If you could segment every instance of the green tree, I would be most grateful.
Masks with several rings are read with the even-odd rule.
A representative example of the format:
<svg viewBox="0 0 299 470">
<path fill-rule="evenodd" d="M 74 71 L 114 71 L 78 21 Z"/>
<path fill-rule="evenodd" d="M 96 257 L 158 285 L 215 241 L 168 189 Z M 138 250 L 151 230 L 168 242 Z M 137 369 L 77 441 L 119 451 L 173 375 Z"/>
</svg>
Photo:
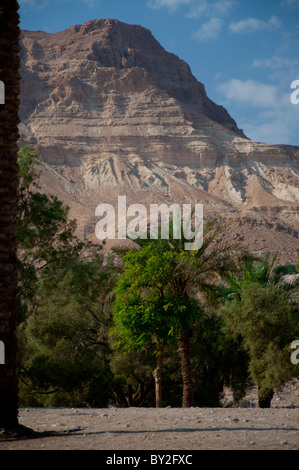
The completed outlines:
<svg viewBox="0 0 299 470">
<path fill-rule="evenodd" d="M 271 257 L 269 252 L 265 252 L 261 258 L 255 261 L 247 260 L 244 264 L 243 273 L 236 276 L 226 278 L 230 287 L 222 289 L 222 296 L 227 299 L 235 299 L 240 302 L 242 301 L 242 295 L 244 295 L 244 289 L 253 284 L 258 285 L 264 289 L 272 287 L 285 292 L 288 297 L 289 303 L 294 303 L 292 299 L 293 298 L 296 287 L 294 283 L 289 284 L 285 283 L 281 283 L 281 278 L 285 273 L 285 269 L 274 268 L 275 262 L 277 257 L 277 253 Z M 265 393 L 265 389 L 259 391 L 260 400 L 260 405 L 263 407 L 270 406 L 271 400 L 274 393 L 274 389 L 270 388 Z M 247 335 L 251 335 L 251 332 L 244 330 Z M 242 334 L 239 339 L 244 342 Z M 229 331 L 227 329 L 225 334 L 229 335 Z M 250 328 L 250 324 L 248 323 L 246 328 Z M 251 373 L 251 381 L 253 376 Z M 250 368 L 250 363 L 248 367 Z"/>
<path fill-rule="evenodd" d="M 229 334 L 224 328 L 224 320 L 218 312 L 218 309 L 206 309 L 199 321 L 195 330 L 191 346 L 191 351 L 194 363 L 194 387 L 195 399 L 198 406 L 211 407 L 222 406 L 221 401 L 223 394 L 224 387 L 230 387 L 233 393 L 234 402 L 238 402 L 243 397 L 247 389 L 249 383 L 248 364 L 248 356 L 239 339 Z"/>
<path fill-rule="evenodd" d="M 99 256 L 93 260 L 73 258 L 60 268 L 55 267 L 55 276 L 51 275 L 52 268 L 48 266 L 41 276 L 34 311 L 19 327 L 21 395 L 23 405 L 45 405 L 68 406 L 106 406 L 112 394 L 111 384 L 113 376 L 109 364 L 110 351 L 107 335 L 110 321 L 109 298 L 113 281 L 113 274 L 109 265 L 103 265 L 103 257 Z"/>
<path fill-rule="evenodd" d="M 251 260 L 249 259 L 244 262 L 243 269 L 238 273 L 234 273 L 233 276 L 225 276 L 225 280 L 227 281 L 227 286 L 223 288 L 219 289 L 219 297 L 228 298 L 236 297 L 240 298 L 242 289 L 243 286 L 250 283 L 257 283 L 262 286 L 266 286 L 270 284 L 277 284 L 280 277 L 280 273 L 276 273 L 273 268 L 278 254 L 273 255 L 270 261 L 270 252 L 265 252 L 260 259 Z"/>
<path fill-rule="evenodd" d="M 226 325 L 226 329 L 237 337 L 241 337 L 243 346 L 249 357 L 249 371 L 252 379 L 258 386 L 259 407 L 269 407 L 275 388 L 279 388 L 298 373 L 290 360 L 290 343 L 298 337 L 298 306 L 291 301 L 290 292 L 274 284 L 265 285 L 255 282 L 249 282 L 242 285 L 239 294 L 224 304 L 222 312 Z"/>
<path fill-rule="evenodd" d="M 162 377 L 163 355 L 165 346 L 171 339 L 179 324 L 179 319 L 183 317 L 182 312 L 186 310 L 186 305 L 181 305 L 178 301 L 166 288 L 169 281 L 169 272 L 175 268 L 177 262 L 175 253 L 164 251 L 161 244 L 153 242 L 143 246 L 139 251 L 130 251 L 122 258 L 126 268 L 124 274 L 118 281 L 115 288 L 115 298 L 113 310 L 115 327 L 112 331 L 117 338 L 116 346 L 121 347 L 126 351 L 141 350 L 150 345 L 156 344 L 155 353 L 157 357 L 156 368 L 154 372 L 156 399 L 156 407 L 162 407 Z"/>
<path fill-rule="evenodd" d="M 39 165 L 38 154 L 29 146 L 24 146 L 19 152 L 18 156 L 19 172 L 19 202 L 17 220 L 18 257 L 18 266 L 20 277 L 18 298 L 19 302 L 18 313 L 19 321 L 23 321 L 29 308 L 33 305 L 42 271 L 46 268 L 62 265 L 75 256 L 81 256 L 91 248 L 91 244 L 80 241 L 76 235 L 76 220 L 69 220 L 69 208 L 60 201 L 57 196 L 40 193 L 38 184 L 39 172 Z M 56 271 L 52 269 L 52 275 Z"/>
<path fill-rule="evenodd" d="M 133 344 L 135 348 L 141 349 L 147 344 L 153 341 L 157 342 L 157 356 L 162 362 L 162 354 L 166 341 L 172 337 L 177 340 L 181 363 L 181 373 L 183 384 L 182 407 L 193 407 L 194 401 L 193 373 L 192 368 L 190 346 L 196 320 L 202 312 L 201 304 L 205 301 L 216 302 L 218 289 L 217 285 L 222 275 L 235 272 L 241 267 L 240 261 L 250 256 L 237 245 L 231 245 L 216 242 L 217 237 L 226 227 L 217 225 L 217 220 L 212 220 L 205 225 L 202 246 L 197 250 L 192 251 L 184 250 L 184 238 L 182 229 L 181 239 L 159 240 L 152 242 L 145 240 L 138 241 L 141 247 L 139 252 L 130 252 L 124 256 L 125 271 L 124 275 L 117 284 L 116 293 L 116 302 L 114 306 L 114 316 L 120 341 L 128 347 Z M 155 376 L 161 369 L 161 362 L 156 369 Z"/>
<path fill-rule="evenodd" d="M 21 395 L 23 402 L 44 403 L 78 403 L 83 402 L 104 405 L 107 400 L 112 376 L 108 364 L 109 349 L 104 332 L 107 327 L 107 299 L 112 289 L 113 276 L 109 262 L 104 268 L 101 246 L 83 242 L 76 237 L 76 220 L 69 220 L 69 209 L 54 195 L 42 194 L 38 183 L 40 167 L 37 153 L 28 145 L 19 150 L 18 160 L 19 164 L 20 193 L 17 222 L 18 254 L 20 278 L 19 287 L 19 315 L 20 361 Z"/>
</svg>

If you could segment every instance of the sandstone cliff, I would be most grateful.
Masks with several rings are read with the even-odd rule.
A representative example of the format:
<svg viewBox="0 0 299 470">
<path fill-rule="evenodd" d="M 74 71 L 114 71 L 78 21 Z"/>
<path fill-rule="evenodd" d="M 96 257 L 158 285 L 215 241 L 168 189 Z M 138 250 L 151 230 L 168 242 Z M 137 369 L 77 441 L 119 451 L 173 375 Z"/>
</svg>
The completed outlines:
<svg viewBox="0 0 299 470">
<path fill-rule="evenodd" d="M 224 108 L 215 104 L 207 97 L 204 86 L 196 80 L 187 64 L 176 56 L 165 51 L 148 30 L 136 25 L 128 25 L 115 20 L 94 20 L 54 34 L 37 31 L 23 31 L 21 38 L 21 57 L 22 61 L 20 146 L 28 142 L 37 148 L 43 163 L 41 183 L 46 191 L 57 193 L 72 209 L 72 216 L 78 219 L 80 235 L 87 237 L 94 236 L 96 206 L 102 202 L 115 203 L 118 195 L 127 195 L 128 204 L 203 202 L 205 217 L 218 215 L 232 222 L 226 236 L 241 241 L 252 250 L 280 250 L 280 262 L 294 262 L 298 243 L 298 216 L 299 202 L 298 165 L 299 147 L 260 144 L 247 138 Z"/>
</svg>

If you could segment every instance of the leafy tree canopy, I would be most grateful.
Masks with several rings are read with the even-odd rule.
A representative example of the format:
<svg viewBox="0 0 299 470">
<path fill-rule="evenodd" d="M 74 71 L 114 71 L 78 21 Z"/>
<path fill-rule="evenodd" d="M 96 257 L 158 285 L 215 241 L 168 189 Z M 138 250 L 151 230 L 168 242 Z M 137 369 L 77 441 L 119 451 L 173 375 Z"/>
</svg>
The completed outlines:
<svg viewBox="0 0 299 470">
<path fill-rule="evenodd" d="M 52 270 L 52 276 L 56 266 L 66 264 L 70 258 L 81 255 L 86 251 L 91 248 L 91 244 L 80 241 L 76 235 L 76 220 L 69 220 L 69 208 L 62 203 L 55 195 L 48 195 L 40 192 L 38 183 L 40 163 L 37 152 L 27 145 L 20 150 L 18 155 L 19 173 L 19 203 L 17 221 L 18 258 L 18 267 L 20 275 L 19 292 L 19 321 L 23 321 L 30 305 L 34 301 L 42 271 Z"/>
<path fill-rule="evenodd" d="M 276 285 L 264 286 L 256 282 L 242 284 L 240 295 L 225 303 L 222 310 L 226 331 L 232 332 L 237 337 L 241 337 L 243 345 L 249 356 L 249 370 L 253 382 L 257 383 L 259 390 L 259 397 L 266 397 L 273 389 L 278 388 L 293 377 L 297 377 L 297 370 L 290 361 L 291 351 L 290 346 L 292 341 L 298 337 L 299 314 L 298 305 L 291 300 L 290 292 Z"/>
</svg>

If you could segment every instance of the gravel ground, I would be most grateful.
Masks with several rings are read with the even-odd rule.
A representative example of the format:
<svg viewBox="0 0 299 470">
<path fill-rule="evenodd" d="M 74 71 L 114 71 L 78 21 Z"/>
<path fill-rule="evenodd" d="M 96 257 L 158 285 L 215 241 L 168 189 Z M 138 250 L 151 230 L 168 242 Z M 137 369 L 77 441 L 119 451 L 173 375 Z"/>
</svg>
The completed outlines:
<svg viewBox="0 0 299 470">
<path fill-rule="evenodd" d="M 0 441 L 0 450 L 177 450 L 299 450 L 299 408 L 273 408 L 269 409 L 249 408 L 191 408 L 187 409 L 177 408 L 107 408 L 103 409 L 67 408 L 20 408 L 19 413 L 19 423 L 39 432 L 55 432 L 51 435 L 39 436 L 28 439 Z"/>
</svg>

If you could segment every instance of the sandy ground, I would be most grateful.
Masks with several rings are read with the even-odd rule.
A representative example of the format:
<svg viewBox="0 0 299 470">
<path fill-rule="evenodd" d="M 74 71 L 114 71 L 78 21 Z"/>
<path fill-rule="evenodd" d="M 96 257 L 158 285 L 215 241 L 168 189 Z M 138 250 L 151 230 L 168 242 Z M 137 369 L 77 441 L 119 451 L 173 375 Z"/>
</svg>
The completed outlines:
<svg viewBox="0 0 299 470">
<path fill-rule="evenodd" d="M 35 433 L 34 437 L 23 439 L 0 440 L 0 450 L 55 450 L 152 451 L 161 450 L 165 451 L 236 450 L 299 450 L 299 381 L 295 380 L 285 385 L 282 390 L 276 392 L 272 400 L 270 409 L 259 409 L 256 390 L 252 389 L 244 398 L 241 407 L 205 408 L 129 408 L 125 409 L 116 407 L 96 409 L 80 408 L 19 408 L 19 423 L 32 429 Z M 227 389 L 223 405 L 231 404 L 232 393 Z"/>
<path fill-rule="evenodd" d="M 127 409 L 117 408 L 98 409 L 50 408 L 22 408 L 19 412 L 19 422 L 39 432 L 54 431 L 58 434 L 42 436 L 29 439 L 11 440 L 0 443 L 0 450 L 174 450 L 178 451 L 195 450 L 299 450 L 299 408 L 273 408 L 269 409 L 247 408 L 164 408 L 160 409 L 150 408 L 131 408 Z"/>
</svg>

